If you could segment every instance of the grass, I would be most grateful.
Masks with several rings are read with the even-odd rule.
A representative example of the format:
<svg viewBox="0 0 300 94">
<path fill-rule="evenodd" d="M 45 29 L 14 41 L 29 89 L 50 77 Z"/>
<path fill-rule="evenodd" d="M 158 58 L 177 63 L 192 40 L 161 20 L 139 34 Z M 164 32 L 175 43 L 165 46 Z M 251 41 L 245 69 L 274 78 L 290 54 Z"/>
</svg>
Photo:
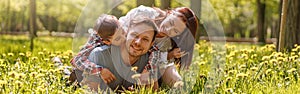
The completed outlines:
<svg viewBox="0 0 300 94">
<path fill-rule="evenodd" d="M 192 65 L 188 71 L 179 71 L 183 78 L 184 84 L 183 88 L 163 88 L 158 92 L 154 92 L 149 89 L 144 88 L 134 91 L 126 91 L 126 93 L 139 93 L 143 94 L 154 93 L 190 93 L 194 94 L 203 93 L 253 93 L 257 94 L 266 93 L 288 93 L 295 94 L 300 93 L 299 77 L 300 69 L 300 46 L 296 45 L 294 49 L 290 52 L 275 52 L 275 45 L 266 45 L 262 46 L 254 45 L 248 45 L 230 44 L 222 45 L 210 43 L 205 41 L 202 41 L 195 46 L 195 51 Z M 0 69 L 0 92 L 4 94 L 9 93 L 85 93 L 89 92 L 85 87 L 74 90 L 72 86 L 66 88 L 65 83 L 68 77 L 62 74 L 62 68 L 58 68 L 51 60 L 52 57 L 61 57 L 65 67 L 66 66 L 70 66 L 69 62 L 74 54 L 72 51 L 72 38 L 50 37 L 39 37 L 34 40 L 35 44 L 35 48 L 33 52 L 30 52 L 29 47 L 29 41 L 27 36 L 20 36 L 0 35 Z"/>
</svg>

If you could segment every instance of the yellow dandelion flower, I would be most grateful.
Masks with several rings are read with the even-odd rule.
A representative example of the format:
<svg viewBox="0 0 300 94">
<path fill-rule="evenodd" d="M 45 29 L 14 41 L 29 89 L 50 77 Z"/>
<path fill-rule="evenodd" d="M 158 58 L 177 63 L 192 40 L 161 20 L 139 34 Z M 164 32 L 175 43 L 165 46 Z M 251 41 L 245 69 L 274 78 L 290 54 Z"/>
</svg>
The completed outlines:
<svg viewBox="0 0 300 94">
<path fill-rule="evenodd" d="M 30 59 L 35 60 L 39 59 L 37 58 L 39 57 L 33 57 Z"/>
<path fill-rule="evenodd" d="M 6 85 L 7 83 L 7 81 L 5 80 L 0 80 L 0 85 Z"/>
<path fill-rule="evenodd" d="M 241 78 L 246 77 L 249 75 L 245 73 L 240 73 L 236 75 L 237 78 Z"/>
<path fill-rule="evenodd" d="M 38 55 L 44 55 L 44 52 L 38 52 Z"/>
<path fill-rule="evenodd" d="M 132 71 L 136 72 L 138 68 L 139 67 L 135 66 L 131 68 L 131 72 Z"/>
<path fill-rule="evenodd" d="M 18 75 L 20 79 L 27 77 L 25 76 L 27 75 L 23 73 L 19 73 L 19 75 Z"/>
<path fill-rule="evenodd" d="M 263 61 L 271 59 L 270 58 L 270 56 L 263 56 L 262 59 Z"/>
<path fill-rule="evenodd" d="M 137 79 L 141 77 L 141 74 L 136 74 L 132 75 L 133 80 L 134 79 Z"/>
<path fill-rule="evenodd" d="M 13 53 L 9 53 L 6 55 L 10 56 L 14 56 L 14 54 Z"/>
<path fill-rule="evenodd" d="M 36 72 L 31 72 L 30 75 L 32 77 L 36 77 L 38 73 Z"/>
<path fill-rule="evenodd" d="M 272 63 L 276 63 L 278 61 L 276 59 L 272 59 L 268 62 Z"/>
<path fill-rule="evenodd" d="M 298 69 L 295 68 L 292 68 L 286 72 L 290 73 L 294 72 Z"/>
<path fill-rule="evenodd" d="M 265 74 L 270 74 L 268 73 L 272 72 L 272 69 L 267 69 L 269 70 L 266 70 Z"/>
<path fill-rule="evenodd" d="M 249 69 L 253 71 L 255 71 L 259 69 L 257 67 L 253 67 Z"/>
<path fill-rule="evenodd" d="M 19 53 L 19 56 L 25 56 L 25 54 L 23 53 Z"/>
<path fill-rule="evenodd" d="M 18 77 L 18 73 L 14 71 L 12 71 L 7 74 L 13 78 Z"/>
<path fill-rule="evenodd" d="M 51 54 L 50 56 L 51 58 L 57 56 L 55 54 Z"/>
<path fill-rule="evenodd" d="M 16 83 L 15 84 L 19 86 L 20 86 L 24 83 L 18 80 L 14 82 Z"/>
<path fill-rule="evenodd" d="M 233 89 L 232 88 L 228 88 L 224 90 L 227 92 L 233 93 Z"/>
<path fill-rule="evenodd" d="M 6 57 L 6 54 L 2 54 L 3 57 Z"/>
<path fill-rule="evenodd" d="M 246 68 L 248 66 L 244 65 L 240 65 L 240 68 Z"/>
<path fill-rule="evenodd" d="M 49 58 L 45 58 L 45 59 L 43 60 L 47 62 L 51 60 Z"/>
<path fill-rule="evenodd" d="M 26 57 L 31 57 L 32 53 L 31 55 L 31 52 L 26 52 Z"/>
<path fill-rule="evenodd" d="M 69 56 L 63 56 L 64 59 L 69 59 Z"/>
<path fill-rule="evenodd" d="M 173 87 L 176 88 L 181 88 L 184 84 L 184 82 L 182 81 L 178 81 L 174 83 Z"/>
</svg>

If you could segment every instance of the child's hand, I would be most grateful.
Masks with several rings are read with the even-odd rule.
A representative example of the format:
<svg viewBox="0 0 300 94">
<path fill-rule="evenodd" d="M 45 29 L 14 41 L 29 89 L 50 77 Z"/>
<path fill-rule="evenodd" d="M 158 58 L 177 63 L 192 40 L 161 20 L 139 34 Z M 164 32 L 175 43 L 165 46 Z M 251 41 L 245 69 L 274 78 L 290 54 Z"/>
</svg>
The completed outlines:
<svg viewBox="0 0 300 94">
<path fill-rule="evenodd" d="M 113 81 L 114 80 L 116 80 L 115 76 L 108 70 L 110 69 L 105 68 L 104 67 L 102 71 L 101 69 L 100 76 L 106 84 L 107 84 Z"/>
<path fill-rule="evenodd" d="M 167 56 L 168 60 L 169 60 L 173 58 L 179 58 L 185 55 L 186 54 L 185 51 L 183 51 L 181 52 L 180 48 L 176 48 L 174 49 L 168 53 L 168 58 Z"/>
</svg>

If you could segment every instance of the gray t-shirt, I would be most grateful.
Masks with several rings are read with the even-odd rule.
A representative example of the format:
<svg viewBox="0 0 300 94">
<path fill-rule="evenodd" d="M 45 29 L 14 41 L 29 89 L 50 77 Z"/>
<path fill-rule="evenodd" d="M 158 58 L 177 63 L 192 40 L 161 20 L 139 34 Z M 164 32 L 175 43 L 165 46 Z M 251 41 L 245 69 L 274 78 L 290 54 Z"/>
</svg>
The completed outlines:
<svg viewBox="0 0 300 94">
<path fill-rule="evenodd" d="M 90 54 L 88 58 L 90 61 L 96 63 L 96 64 L 108 69 L 115 75 L 116 79 L 107 85 L 113 90 L 120 90 L 124 89 L 121 87 L 123 87 L 126 89 L 131 86 L 135 84 L 136 84 L 137 81 L 131 77 L 135 74 L 137 73 L 141 73 L 146 65 L 148 61 L 149 56 L 148 53 L 144 55 L 142 55 L 138 61 L 132 65 L 132 67 L 134 66 L 138 67 L 137 71 L 135 72 L 132 71 L 130 66 L 124 64 L 120 53 L 121 53 L 120 48 L 119 46 L 115 46 L 111 45 L 113 46 L 103 46 L 95 48 Z M 96 81 L 100 83 L 100 89 L 102 90 L 106 90 L 107 88 L 106 84 L 103 81 L 100 76 L 85 76 L 90 80 Z"/>
</svg>

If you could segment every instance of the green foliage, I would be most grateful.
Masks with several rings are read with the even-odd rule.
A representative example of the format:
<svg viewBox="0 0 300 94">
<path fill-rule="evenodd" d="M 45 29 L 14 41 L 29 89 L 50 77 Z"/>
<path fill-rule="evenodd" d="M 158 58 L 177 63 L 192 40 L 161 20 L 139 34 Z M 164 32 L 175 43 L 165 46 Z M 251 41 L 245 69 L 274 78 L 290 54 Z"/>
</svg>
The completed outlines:
<svg viewBox="0 0 300 94">
<path fill-rule="evenodd" d="M 200 41 L 195 47 L 193 62 L 189 70 L 190 71 L 179 71 L 183 78 L 184 87 L 171 89 L 167 87 L 161 88 L 160 91 L 156 92 L 142 86 L 134 91 L 124 91 L 127 93 L 139 93 L 143 94 L 154 93 L 186 93 L 190 92 L 194 94 L 204 93 L 209 89 L 213 89 L 215 93 L 299 93 L 299 83 L 300 46 L 296 45 L 292 51 L 283 53 L 275 51 L 275 46 L 273 45 L 258 46 L 254 45 L 226 44 L 224 50 L 221 44 L 204 41 Z M 35 48 L 34 52 L 30 52 L 28 47 L 29 43 L 26 36 L 0 36 L 0 45 L 2 45 L 0 52 L 0 86 L 0 93 L 83 93 L 92 92 L 84 87 L 74 90 L 72 86 L 66 87 L 65 83 L 68 77 L 62 74 L 62 68 L 70 66 L 69 62 L 74 54 L 71 50 L 72 39 L 68 38 L 50 37 L 40 37 L 35 40 Z M 50 60 L 54 57 L 60 57 L 65 67 L 59 68 Z M 223 62 L 219 68 L 213 66 L 217 62 Z M 212 79 L 217 79 L 214 84 L 206 84 Z"/>
</svg>

